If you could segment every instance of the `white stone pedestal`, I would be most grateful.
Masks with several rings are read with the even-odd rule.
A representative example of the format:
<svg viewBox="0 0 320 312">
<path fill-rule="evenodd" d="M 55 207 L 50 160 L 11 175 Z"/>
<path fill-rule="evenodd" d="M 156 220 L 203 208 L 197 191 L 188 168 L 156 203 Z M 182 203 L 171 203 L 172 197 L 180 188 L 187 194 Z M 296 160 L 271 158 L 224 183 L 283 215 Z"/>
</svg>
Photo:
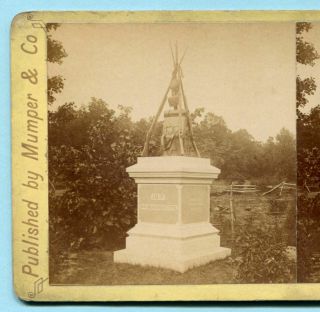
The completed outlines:
<svg viewBox="0 0 320 312">
<path fill-rule="evenodd" d="M 155 266 L 171 269 L 182 272 L 199 265 L 205 264 L 214 260 L 225 258 L 231 254 L 231 249 L 220 247 L 219 231 L 210 224 L 210 185 L 213 179 L 217 178 L 220 170 L 210 165 L 210 159 L 178 156 L 162 156 L 160 157 L 139 157 L 136 165 L 126 168 L 129 175 L 134 178 L 138 186 L 138 223 L 128 233 L 129 235 L 126 240 L 126 249 L 114 252 L 114 261 L 120 263 L 126 263 Z"/>
</svg>

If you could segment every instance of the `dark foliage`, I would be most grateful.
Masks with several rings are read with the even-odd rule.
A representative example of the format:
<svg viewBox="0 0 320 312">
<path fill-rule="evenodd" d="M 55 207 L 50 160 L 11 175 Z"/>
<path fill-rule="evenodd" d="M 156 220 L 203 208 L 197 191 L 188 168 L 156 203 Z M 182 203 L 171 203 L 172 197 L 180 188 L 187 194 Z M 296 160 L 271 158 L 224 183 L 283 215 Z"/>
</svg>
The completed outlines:
<svg viewBox="0 0 320 312">
<path fill-rule="evenodd" d="M 61 75 L 57 75 L 59 76 L 54 76 L 52 77 L 47 79 L 47 97 L 48 103 L 53 103 L 56 99 L 54 95 L 54 94 L 61 93 L 64 86 L 64 80 Z"/>
<path fill-rule="evenodd" d="M 126 174 L 126 168 L 135 163 L 143 148 L 146 133 L 152 121 L 143 119 L 134 123 L 130 117 L 130 109 L 122 106 L 116 111 L 110 108 L 104 101 L 93 98 L 87 107 L 77 108 L 74 103 L 66 103 L 53 112 L 49 112 L 49 168 L 50 190 L 50 233 L 51 253 L 59 250 L 100 248 L 115 249 L 121 245 L 128 229 L 136 223 L 136 187 L 134 181 Z M 244 130 L 233 133 L 229 130 L 221 117 L 208 113 L 199 121 L 194 120 L 195 131 L 199 142 L 199 147 L 203 155 L 211 158 L 213 163 L 222 168 L 222 176 L 232 178 L 230 174 L 236 167 L 238 174 L 246 179 L 270 174 L 277 178 L 290 179 L 294 173 L 294 164 L 291 160 L 295 145 L 292 135 L 286 130 L 281 131 L 274 142 L 271 138 L 265 145 L 257 142 Z M 151 155 L 159 155 L 160 136 L 162 124 L 156 126 L 156 132 L 150 143 Z M 275 157 L 269 159 L 268 165 L 264 164 L 270 153 Z"/>
<path fill-rule="evenodd" d="M 46 23 L 47 35 L 47 61 L 53 63 L 62 64 L 64 58 L 68 56 L 61 42 L 58 41 L 52 38 L 51 32 L 56 30 L 60 25 L 56 23 Z M 48 105 L 52 104 L 55 100 L 54 94 L 61 93 L 64 86 L 64 80 L 62 76 L 58 75 L 59 76 L 48 77 L 47 85 L 47 89 Z"/>
<path fill-rule="evenodd" d="M 320 57 L 318 53 L 315 49 L 313 44 L 308 42 L 303 38 L 303 34 L 311 29 L 312 29 L 312 24 L 303 22 L 301 23 L 297 23 L 296 26 L 296 58 L 297 62 L 301 64 L 314 66 L 315 64 L 315 60 L 319 59 L 319 57 Z"/>
<path fill-rule="evenodd" d="M 220 179 L 233 180 L 245 180 L 249 179 L 256 182 L 271 183 L 275 183 L 280 180 L 295 181 L 296 177 L 296 147 L 296 143 L 292 134 L 287 129 L 282 129 L 276 137 L 277 138 L 270 137 L 266 143 L 262 143 L 255 140 L 244 128 L 233 133 L 226 125 L 222 117 L 217 116 L 212 113 L 204 114 L 204 109 L 197 109 L 192 115 L 195 138 L 202 156 L 212 159 L 212 164 L 221 169 Z"/>
<path fill-rule="evenodd" d="M 297 268 L 298 274 L 298 282 L 308 282 L 312 281 L 312 274 L 314 270 L 313 265 L 312 259 L 314 253 L 320 251 L 319 243 L 320 237 L 320 226 L 319 222 L 320 218 L 320 197 L 319 193 L 316 197 L 311 197 L 306 194 L 298 196 L 298 213 L 297 226 L 298 238 L 297 242 L 298 250 L 297 248 L 298 264 Z"/>
<path fill-rule="evenodd" d="M 297 179 L 301 189 L 298 195 L 297 227 L 298 279 L 299 282 L 308 282 L 312 281 L 312 274 L 313 268 L 312 261 L 313 253 L 318 251 L 319 240 L 320 236 L 320 206 L 319 189 L 320 175 L 319 177 L 320 168 L 320 109 L 319 105 L 311 109 L 310 113 L 305 113 L 300 110 L 308 103 L 307 97 L 314 94 L 317 86 L 313 77 L 302 79 L 298 76 L 297 79 L 297 154 L 298 166 Z M 319 57 L 317 52 L 312 44 L 304 40 L 303 35 L 312 28 L 312 24 L 308 23 L 297 23 L 296 29 L 297 37 L 296 41 L 297 47 L 297 62 L 301 64 L 313 66 Z"/>
<path fill-rule="evenodd" d="M 242 228 L 242 229 L 236 240 L 237 248 L 239 249 L 238 256 L 235 260 L 237 267 L 237 273 L 236 278 L 239 282 L 246 283 L 287 283 L 293 280 L 294 274 L 295 262 L 289 259 L 286 249 L 287 248 L 287 244 L 280 228 L 272 226 L 267 226 L 263 224 L 256 226 L 252 221 Z"/>
<path fill-rule="evenodd" d="M 312 77 L 302 79 L 298 76 L 297 75 L 296 82 L 296 103 L 297 109 L 304 107 L 308 102 L 307 96 L 312 95 L 315 93 L 316 89 L 315 79 Z"/>
<path fill-rule="evenodd" d="M 54 23 L 50 23 L 46 25 L 47 27 L 47 60 L 48 62 L 62 64 L 63 58 L 67 56 L 67 54 L 61 42 L 56 40 L 52 38 L 52 36 L 51 32 L 57 30 L 57 29 L 60 25 L 61 24 Z"/>
<path fill-rule="evenodd" d="M 134 145 L 135 133 L 132 128 L 132 123 L 128 122 L 128 110 L 123 107 L 118 115 L 100 100 L 93 99 L 87 109 L 75 110 L 73 102 L 62 107 L 55 113 L 49 114 L 49 174 L 52 187 L 50 194 L 50 224 L 52 242 L 60 242 L 62 237 L 66 248 L 87 248 L 105 243 L 111 245 L 124 238 L 126 231 L 135 223 L 136 213 L 136 193 L 134 181 L 128 178 L 125 169 L 134 163 L 142 147 Z M 61 195 L 57 196 L 60 188 Z"/>
</svg>

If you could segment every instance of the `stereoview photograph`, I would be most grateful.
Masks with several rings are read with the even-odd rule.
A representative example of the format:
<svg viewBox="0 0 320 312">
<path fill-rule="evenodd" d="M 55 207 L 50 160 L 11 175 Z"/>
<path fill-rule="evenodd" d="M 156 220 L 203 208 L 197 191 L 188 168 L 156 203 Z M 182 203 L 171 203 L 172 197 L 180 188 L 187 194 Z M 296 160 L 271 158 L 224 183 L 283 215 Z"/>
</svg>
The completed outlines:
<svg viewBox="0 0 320 312">
<path fill-rule="evenodd" d="M 74 286 L 257 284 L 320 283 L 320 220 L 319 216 L 320 124 L 319 88 L 320 82 L 320 22 L 310 22 L 132 23 L 83 23 L 49 22 L 44 23 L 47 67 L 46 76 L 47 116 L 45 120 L 47 129 L 46 151 L 48 174 L 46 197 L 48 201 L 48 276 L 37 274 L 35 261 L 38 220 L 29 213 L 20 226 L 26 234 L 19 245 L 28 259 L 22 267 L 22 275 L 34 278 L 34 294 L 47 282 L 49 287 Z M 30 131 L 28 141 L 22 145 L 22 158 L 36 158 L 37 148 Z M 36 37 L 29 36 L 22 49 L 30 54 L 37 45 Z M 33 94 L 28 93 L 28 101 L 36 107 L 39 103 Z M 43 176 L 30 172 L 30 180 L 45 181 Z M 36 204 L 25 199 L 24 203 L 31 211 Z M 29 69 L 24 78 L 32 84 L 32 75 Z"/>
</svg>

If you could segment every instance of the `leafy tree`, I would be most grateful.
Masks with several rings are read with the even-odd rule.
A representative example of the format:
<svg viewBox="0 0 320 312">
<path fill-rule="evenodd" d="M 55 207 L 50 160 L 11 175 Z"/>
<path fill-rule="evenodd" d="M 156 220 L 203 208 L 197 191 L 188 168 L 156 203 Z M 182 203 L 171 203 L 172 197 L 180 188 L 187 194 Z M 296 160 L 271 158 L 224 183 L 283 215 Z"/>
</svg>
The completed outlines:
<svg viewBox="0 0 320 312">
<path fill-rule="evenodd" d="M 223 173 L 221 178 L 228 177 L 233 180 L 234 179 L 246 180 L 261 175 L 260 166 L 260 157 L 261 147 L 259 143 L 255 141 L 253 137 L 244 129 L 240 129 L 230 135 L 230 149 L 225 156 L 225 162 L 221 169 Z"/>
<path fill-rule="evenodd" d="M 308 102 L 307 96 L 312 95 L 315 93 L 316 89 L 315 79 L 312 77 L 302 79 L 298 76 L 297 75 L 296 82 L 296 102 L 298 113 L 299 115 L 303 113 L 298 109 L 305 107 L 305 106 Z"/>
<path fill-rule="evenodd" d="M 64 86 L 64 80 L 62 76 L 60 75 L 56 75 L 58 76 L 49 77 L 47 80 L 47 96 L 48 104 L 52 104 L 55 100 L 56 99 L 54 95 L 54 94 L 61 93 Z"/>
<path fill-rule="evenodd" d="M 203 109 L 197 109 L 191 115 L 193 122 L 194 133 L 198 148 L 203 157 L 209 157 L 214 165 L 221 169 L 220 179 L 240 180 L 250 180 L 261 181 L 262 177 L 264 178 L 263 183 L 273 183 L 282 180 L 294 181 L 296 176 L 296 143 L 292 134 L 287 129 L 282 129 L 275 139 L 271 138 L 265 143 L 261 143 L 255 140 L 247 131 L 243 129 L 233 132 L 228 128 L 223 118 L 211 113 L 205 113 Z"/>
<path fill-rule="evenodd" d="M 320 57 L 313 44 L 306 41 L 303 36 L 305 33 L 312 29 L 312 23 L 300 22 L 302 23 L 296 23 L 296 59 L 297 63 L 304 65 L 314 66 L 316 60 Z M 316 89 L 315 79 L 312 77 L 310 77 L 303 79 L 298 75 L 296 79 L 296 100 L 298 120 L 303 118 L 303 115 L 300 109 L 305 106 L 308 102 L 307 96 L 313 95 L 315 93 Z"/>
<path fill-rule="evenodd" d="M 66 51 L 63 47 L 62 43 L 52 38 L 52 31 L 54 31 L 61 25 L 56 23 L 46 23 L 47 37 L 47 62 L 53 63 L 62 64 L 63 60 L 67 55 Z M 64 86 L 64 78 L 60 75 L 56 75 L 58 76 L 48 77 L 47 83 L 48 105 L 52 104 L 55 100 L 54 94 L 61 93 Z"/>
<path fill-rule="evenodd" d="M 319 217 L 320 213 L 320 204 L 319 195 L 314 198 L 308 193 L 309 187 L 319 185 L 320 180 L 319 176 L 320 164 L 320 152 L 319 148 L 320 140 L 319 132 L 320 116 L 320 109 L 319 105 L 314 108 L 308 113 L 304 113 L 300 110 L 308 104 L 308 96 L 314 95 L 317 86 L 313 77 L 302 79 L 298 76 L 297 79 L 297 136 L 298 184 L 302 187 L 302 191 L 298 197 L 297 231 L 298 235 L 297 245 L 298 261 L 298 281 L 303 282 L 307 282 L 311 280 L 312 265 L 311 258 L 314 251 L 318 249 L 320 221 Z M 303 35 L 312 28 L 312 24 L 308 23 L 297 23 L 296 30 L 296 40 L 297 62 L 304 65 L 314 66 L 315 62 L 319 56 L 313 45 L 305 40 Z"/>
<path fill-rule="evenodd" d="M 197 143 L 198 148 L 202 157 L 206 157 L 211 158 L 212 164 L 220 168 L 223 166 L 226 153 L 230 150 L 230 137 L 231 131 L 227 127 L 225 122 L 222 117 L 216 115 L 210 112 L 204 115 L 204 109 L 196 109 L 194 113 L 191 116 L 193 123 L 194 132 L 195 140 Z"/>
<path fill-rule="evenodd" d="M 313 44 L 308 42 L 303 38 L 303 34 L 307 32 L 312 29 L 312 25 L 311 23 L 303 22 L 298 22 L 300 23 L 296 23 L 296 58 L 297 62 L 301 64 L 314 66 L 315 65 L 315 61 L 320 57 L 318 53 L 315 49 Z"/>
<path fill-rule="evenodd" d="M 50 190 L 50 251 L 53 255 L 58 254 L 60 250 L 98 247 L 115 248 L 124 238 L 128 229 L 133 226 L 136 221 L 136 187 L 134 181 L 128 177 L 125 169 L 135 163 L 137 157 L 141 151 L 133 142 L 134 132 L 128 109 L 121 106 L 118 114 L 113 110 L 108 108 L 107 104 L 100 100 L 92 99 L 88 109 L 75 109 L 73 104 L 66 104 L 50 115 L 49 132 L 67 131 L 64 136 L 58 135 L 49 147 L 49 175 L 53 185 Z M 82 144 L 71 142 L 65 145 L 67 136 L 74 131 L 75 120 L 80 120 L 85 127 L 77 129 L 80 135 L 86 137 Z M 62 194 L 58 195 L 59 190 Z"/>
<path fill-rule="evenodd" d="M 54 23 L 48 23 L 46 24 L 47 36 L 47 60 L 48 62 L 62 64 L 63 58 L 67 56 L 67 54 L 61 42 L 56 40 L 52 37 L 51 31 L 55 31 L 59 26 L 60 28 L 60 24 Z"/>
<path fill-rule="evenodd" d="M 265 143 L 257 142 L 246 130 L 242 129 L 235 132 L 230 131 L 222 118 L 210 113 L 205 114 L 204 109 L 197 109 L 191 115 L 193 122 L 194 132 L 198 147 L 202 156 L 208 157 L 212 160 L 212 164 L 221 169 L 220 179 L 245 180 L 249 179 L 264 183 L 275 183 L 282 180 L 294 181 L 296 176 L 296 143 L 292 134 L 287 129 L 282 129 L 275 139 L 271 138 Z"/>
<path fill-rule="evenodd" d="M 294 181 L 296 180 L 296 143 L 294 138 L 292 134 L 286 129 L 282 128 L 279 133 L 276 137 L 276 160 L 275 162 L 277 170 L 277 175 L 281 180 Z"/>
<path fill-rule="evenodd" d="M 310 173 L 314 171 L 310 168 L 315 166 L 314 161 L 320 166 L 320 159 L 315 159 L 315 148 L 318 149 L 320 142 L 319 130 L 320 116 L 320 107 L 318 106 L 312 109 L 309 114 L 303 113 L 301 110 L 308 102 L 307 96 L 313 95 L 316 90 L 315 78 L 311 77 L 301 79 L 298 75 L 297 80 L 297 125 L 298 169 L 298 181 L 300 185 L 304 185 L 310 182 L 310 177 L 313 181 L 315 177 L 311 177 Z M 313 44 L 306 41 L 303 36 L 307 32 L 312 28 L 312 24 L 303 22 L 305 23 L 296 23 L 296 51 L 297 55 L 296 58 L 298 63 L 304 65 L 314 66 L 316 60 L 320 57 Z M 308 168 L 312 171 L 307 175 Z"/>
</svg>

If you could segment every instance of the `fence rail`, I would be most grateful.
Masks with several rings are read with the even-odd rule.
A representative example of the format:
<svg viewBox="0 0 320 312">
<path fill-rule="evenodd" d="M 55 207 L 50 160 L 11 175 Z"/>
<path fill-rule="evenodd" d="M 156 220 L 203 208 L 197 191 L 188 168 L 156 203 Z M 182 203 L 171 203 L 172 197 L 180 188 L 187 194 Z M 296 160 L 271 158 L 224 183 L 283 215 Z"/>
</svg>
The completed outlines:
<svg viewBox="0 0 320 312">
<path fill-rule="evenodd" d="M 229 210 L 228 213 L 230 214 L 231 236 L 232 241 L 234 241 L 234 228 L 237 217 L 236 216 L 233 204 L 234 204 L 234 197 L 235 193 L 244 193 L 242 194 L 250 193 L 254 193 L 259 191 L 257 185 L 247 184 L 234 184 L 233 182 L 223 191 L 229 193 L 229 209 L 225 208 L 222 210 Z M 277 185 L 273 187 L 271 186 L 271 190 L 268 191 L 262 194 L 262 196 L 266 195 L 273 192 L 278 189 L 280 189 L 280 197 L 281 195 L 283 190 L 286 189 L 297 189 L 296 184 L 290 183 L 282 182 Z"/>
<path fill-rule="evenodd" d="M 270 190 L 262 194 L 262 196 L 266 195 L 273 192 L 274 191 L 280 188 L 280 195 L 281 195 L 283 190 L 293 189 L 297 189 L 296 184 L 291 183 L 281 182 L 281 183 L 277 185 Z"/>
<path fill-rule="evenodd" d="M 228 192 L 241 193 L 248 193 L 257 192 L 257 186 L 255 185 L 242 185 L 232 184 L 224 191 Z"/>
</svg>

